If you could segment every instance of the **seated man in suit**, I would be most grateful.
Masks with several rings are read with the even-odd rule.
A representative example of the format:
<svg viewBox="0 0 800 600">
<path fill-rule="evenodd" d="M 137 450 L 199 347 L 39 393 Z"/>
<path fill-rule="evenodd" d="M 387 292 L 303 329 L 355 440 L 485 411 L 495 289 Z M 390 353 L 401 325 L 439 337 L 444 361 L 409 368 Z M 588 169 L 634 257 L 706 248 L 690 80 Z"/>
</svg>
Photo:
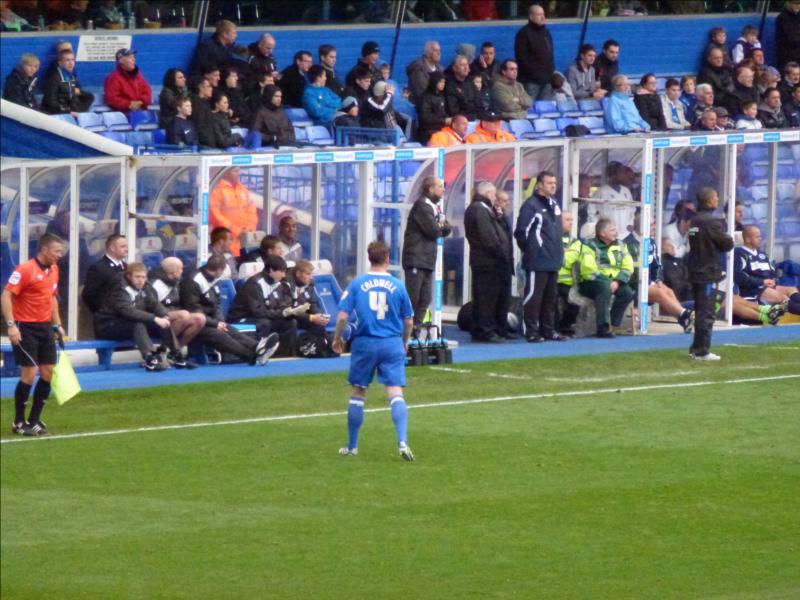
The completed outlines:
<svg viewBox="0 0 800 600">
<path fill-rule="evenodd" d="M 120 234 L 111 234 L 105 242 L 105 255 L 88 268 L 84 282 L 82 297 L 84 303 L 92 313 L 97 313 L 101 306 L 108 290 L 112 288 L 115 281 L 120 278 L 126 267 L 125 260 L 128 254 L 128 240 Z"/>
</svg>

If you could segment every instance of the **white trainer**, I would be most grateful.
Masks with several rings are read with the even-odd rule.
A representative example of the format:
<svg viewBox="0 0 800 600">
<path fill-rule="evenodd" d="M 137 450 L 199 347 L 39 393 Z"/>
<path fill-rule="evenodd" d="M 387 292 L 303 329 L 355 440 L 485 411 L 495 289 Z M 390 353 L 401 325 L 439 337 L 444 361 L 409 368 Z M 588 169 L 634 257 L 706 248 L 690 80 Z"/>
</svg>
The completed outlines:
<svg viewBox="0 0 800 600">
<path fill-rule="evenodd" d="M 401 443 L 399 446 L 399 453 L 402 458 L 407 461 L 410 462 L 414 461 L 414 456 L 409 446 L 405 443 Z"/>
<path fill-rule="evenodd" d="M 701 361 L 720 361 L 721 357 L 713 353 L 709 352 L 709 353 L 703 355 L 699 355 L 692 353 L 689 354 L 689 357 L 694 360 Z"/>
<path fill-rule="evenodd" d="M 265 365 L 271 357 L 279 348 L 279 337 L 277 333 L 272 333 L 259 341 L 256 351 L 256 361 L 258 365 Z"/>
<path fill-rule="evenodd" d="M 350 449 L 347 447 L 341 447 L 339 450 L 339 454 L 343 456 L 356 456 L 358 453 L 358 448 Z"/>
</svg>

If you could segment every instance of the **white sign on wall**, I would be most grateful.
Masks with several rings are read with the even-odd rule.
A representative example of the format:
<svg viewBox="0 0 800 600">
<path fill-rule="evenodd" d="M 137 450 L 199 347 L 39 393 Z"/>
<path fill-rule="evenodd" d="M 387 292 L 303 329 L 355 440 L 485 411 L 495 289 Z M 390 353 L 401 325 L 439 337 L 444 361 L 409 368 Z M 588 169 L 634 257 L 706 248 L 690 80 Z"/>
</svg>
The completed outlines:
<svg viewBox="0 0 800 600">
<path fill-rule="evenodd" d="M 119 49 L 131 47 L 132 35 L 81 35 L 76 56 L 76 61 L 81 62 L 116 62 L 116 53 Z"/>
</svg>

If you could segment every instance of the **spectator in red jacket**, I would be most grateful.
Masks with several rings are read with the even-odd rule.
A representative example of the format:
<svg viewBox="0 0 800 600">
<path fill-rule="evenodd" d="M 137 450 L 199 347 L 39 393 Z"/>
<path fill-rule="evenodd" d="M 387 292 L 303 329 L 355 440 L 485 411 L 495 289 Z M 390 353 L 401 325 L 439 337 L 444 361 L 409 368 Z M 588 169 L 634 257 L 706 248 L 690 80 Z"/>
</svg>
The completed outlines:
<svg viewBox="0 0 800 600">
<path fill-rule="evenodd" d="M 137 110 L 146 110 L 152 99 L 152 89 L 136 65 L 136 51 L 126 48 L 117 51 L 116 55 L 117 65 L 114 71 L 106 78 L 104 86 L 105 102 L 112 110 L 119 111 L 126 113 Z"/>
</svg>

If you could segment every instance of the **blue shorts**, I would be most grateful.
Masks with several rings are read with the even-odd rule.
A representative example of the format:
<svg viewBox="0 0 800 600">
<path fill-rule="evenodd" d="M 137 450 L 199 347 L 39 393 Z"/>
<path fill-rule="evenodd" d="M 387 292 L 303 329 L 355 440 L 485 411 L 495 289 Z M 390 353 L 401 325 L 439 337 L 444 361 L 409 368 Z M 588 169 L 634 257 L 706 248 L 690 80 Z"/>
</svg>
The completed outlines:
<svg viewBox="0 0 800 600">
<path fill-rule="evenodd" d="M 351 385 L 366 388 L 371 384 L 376 368 L 378 372 L 378 382 L 387 386 L 405 387 L 405 361 L 406 355 L 402 341 L 400 337 L 384 338 L 358 336 L 351 344 L 351 360 L 348 381 Z"/>
</svg>

